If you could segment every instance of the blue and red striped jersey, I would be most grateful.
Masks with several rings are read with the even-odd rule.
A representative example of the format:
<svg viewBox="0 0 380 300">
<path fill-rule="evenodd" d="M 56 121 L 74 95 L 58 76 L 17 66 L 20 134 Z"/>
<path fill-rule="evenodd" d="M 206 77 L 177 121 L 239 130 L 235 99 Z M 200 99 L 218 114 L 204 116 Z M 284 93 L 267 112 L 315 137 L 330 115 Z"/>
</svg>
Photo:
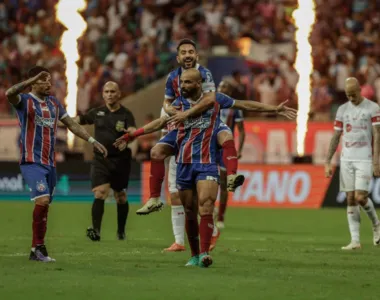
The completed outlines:
<svg viewBox="0 0 380 300">
<path fill-rule="evenodd" d="M 27 163 L 37 163 L 51 166 L 55 166 L 55 154 L 54 150 L 55 146 L 56 136 L 58 121 L 67 116 L 66 111 L 58 100 L 52 96 L 47 97 L 43 100 L 39 98 L 31 93 L 27 94 L 19 94 L 20 99 L 19 103 L 15 106 L 21 129 L 20 142 L 20 164 Z"/>
<path fill-rule="evenodd" d="M 179 137 L 178 137 L 180 148 L 177 157 L 177 163 L 201 163 L 208 164 L 217 162 L 217 135 L 221 125 L 220 114 L 220 109 L 231 108 L 234 104 L 234 100 L 225 94 L 220 93 L 216 93 L 216 102 L 213 108 L 204 112 L 199 116 L 186 119 L 183 125 L 184 129 L 179 131 Z M 202 95 L 198 101 L 193 101 L 180 96 L 175 101 L 173 105 L 177 106 L 181 106 L 182 111 L 188 110 L 202 98 Z"/>
<path fill-rule="evenodd" d="M 232 133 L 234 133 L 234 128 L 235 130 L 236 123 L 242 122 L 244 120 L 243 113 L 241 110 L 231 108 L 233 109 L 221 109 L 220 114 L 221 121 L 224 123 L 231 129 Z"/>
<path fill-rule="evenodd" d="M 165 89 L 165 99 L 175 99 L 181 96 L 180 85 L 180 77 L 183 71 L 182 66 L 170 72 L 167 78 Z M 194 67 L 201 73 L 202 79 L 202 89 L 203 93 L 214 92 L 216 91 L 215 84 L 211 72 L 206 68 L 198 64 Z"/>
</svg>

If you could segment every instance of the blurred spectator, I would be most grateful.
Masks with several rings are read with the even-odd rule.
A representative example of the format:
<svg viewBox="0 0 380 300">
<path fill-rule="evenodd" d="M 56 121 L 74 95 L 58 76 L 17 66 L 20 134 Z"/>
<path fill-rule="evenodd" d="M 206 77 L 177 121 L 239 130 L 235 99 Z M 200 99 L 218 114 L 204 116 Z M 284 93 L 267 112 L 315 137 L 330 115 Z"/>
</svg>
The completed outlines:
<svg viewBox="0 0 380 300">
<path fill-rule="evenodd" d="M 333 95 L 328 85 L 328 80 L 324 75 L 312 90 L 311 105 L 311 112 L 313 116 L 313 120 L 318 121 L 329 121 L 331 117 L 331 104 L 333 99 Z"/>
</svg>

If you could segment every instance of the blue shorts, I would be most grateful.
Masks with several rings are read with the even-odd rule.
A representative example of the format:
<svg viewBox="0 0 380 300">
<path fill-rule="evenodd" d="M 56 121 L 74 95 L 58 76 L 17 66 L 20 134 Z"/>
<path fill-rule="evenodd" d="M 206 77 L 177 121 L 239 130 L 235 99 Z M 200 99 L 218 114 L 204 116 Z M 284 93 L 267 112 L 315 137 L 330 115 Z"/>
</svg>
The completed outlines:
<svg viewBox="0 0 380 300">
<path fill-rule="evenodd" d="M 38 198 L 45 196 L 50 196 L 50 203 L 53 199 L 53 195 L 56 184 L 56 168 L 52 166 L 45 165 L 33 163 L 27 163 L 25 164 L 21 164 L 20 167 L 22 175 L 30 190 L 31 194 L 31 200 L 33 201 Z"/>
<path fill-rule="evenodd" d="M 199 163 L 185 164 L 177 163 L 177 177 L 176 181 L 178 190 L 184 190 L 193 189 L 196 185 L 199 180 L 209 180 L 216 181 L 219 185 L 219 172 L 217 164 L 203 164 Z"/>
<path fill-rule="evenodd" d="M 168 145 L 173 148 L 173 149 L 176 153 L 178 149 L 178 130 L 176 129 L 171 131 L 170 131 L 157 142 L 157 144 L 164 144 Z"/>
</svg>

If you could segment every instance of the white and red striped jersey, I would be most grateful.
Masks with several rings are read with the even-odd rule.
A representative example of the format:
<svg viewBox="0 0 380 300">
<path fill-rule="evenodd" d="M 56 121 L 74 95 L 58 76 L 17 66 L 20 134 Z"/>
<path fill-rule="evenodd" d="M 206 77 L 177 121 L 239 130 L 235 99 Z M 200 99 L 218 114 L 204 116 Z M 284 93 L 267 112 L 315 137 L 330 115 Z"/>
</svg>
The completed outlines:
<svg viewBox="0 0 380 300">
<path fill-rule="evenodd" d="M 372 126 L 380 125 L 380 108 L 378 104 L 365 98 L 359 105 L 354 105 L 349 101 L 339 107 L 336 116 L 334 124 L 334 130 L 343 131 L 341 158 L 342 161 L 372 161 L 372 140 L 373 136 L 372 131 Z"/>
<path fill-rule="evenodd" d="M 21 129 L 20 140 L 20 164 L 27 163 L 37 163 L 51 166 L 55 166 L 55 154 L 54 150 L 55 146 L 56 136 L 58 121 L 67 116 L 66 111 L 58 100 L 54 96 L 45 97 L 45 99 L 41 99 L 31 93 L 27 94 L 20 94 L 19 97 L 20 101 L 15 106 Z"/>
</svg>

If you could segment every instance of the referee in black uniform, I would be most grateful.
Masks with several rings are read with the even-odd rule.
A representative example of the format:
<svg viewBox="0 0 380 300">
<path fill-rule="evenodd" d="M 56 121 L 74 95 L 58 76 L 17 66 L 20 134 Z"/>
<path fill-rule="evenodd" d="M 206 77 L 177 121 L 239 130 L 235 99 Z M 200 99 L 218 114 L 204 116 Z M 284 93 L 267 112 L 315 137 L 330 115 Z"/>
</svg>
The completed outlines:
<svg viewBox="0 0 380 300">
<path fill-rule="evenodd" d="M 104 145 L 108 151 L 108 156 L 105 160 L 101 154 L 95 151 L 91 169 L 92 190 L 94 194 L 95 199 L 92 206 L 92 227 L 87 229 L 87 236 L 93 241 L 100 241 L 100 235 L 102 219 L 104 211 L 104 204 L 112 187 L 114 193 L 114 197 L 117 203 L 117 236 L 119 240 L 125 240 L 125 227 L 129 209 L 126 192 L 129 179 L 132 154 L 126 143 L 121 144 L 117 149 L 113 145 L 114 141 L 124 134 L 124 129 L 131 129 L 136 127 L 134 117 L 131 112 L 120 104 L 120 92 L 118 84 L 114 82 L 108 82 L 104 85 L 102 94 L 106 105 L 90 110 L 87 114 L 76 117 L 76 121 L 81 125 L 90 124 L 95 124 L 95 139 Z"/>
</svg>

